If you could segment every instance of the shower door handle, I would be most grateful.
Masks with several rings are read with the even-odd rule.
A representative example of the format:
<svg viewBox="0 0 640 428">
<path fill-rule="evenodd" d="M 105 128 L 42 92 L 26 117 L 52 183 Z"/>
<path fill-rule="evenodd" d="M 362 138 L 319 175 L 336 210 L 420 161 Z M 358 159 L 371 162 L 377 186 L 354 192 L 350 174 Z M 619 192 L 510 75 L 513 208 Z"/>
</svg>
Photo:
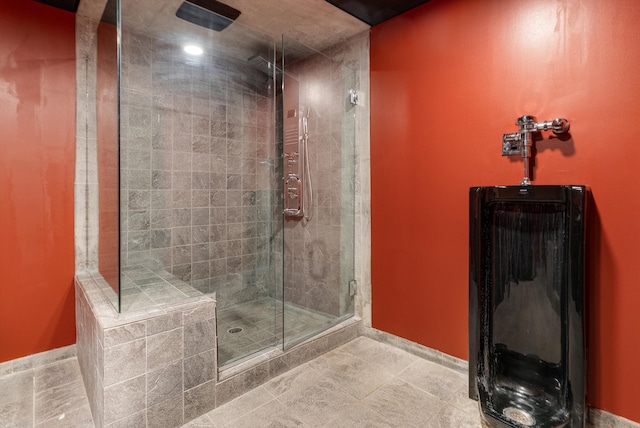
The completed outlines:
<svg viewBox="0 0 640 428">
<path fill-rule="evenodd" d="M 296 174 L 289 174 L 285 181 L 284 192 L 285 190 L 284 199 L 284 215 L 291 217 L 298 217 L 302 216 L 302 182 Z"/>
</svg>

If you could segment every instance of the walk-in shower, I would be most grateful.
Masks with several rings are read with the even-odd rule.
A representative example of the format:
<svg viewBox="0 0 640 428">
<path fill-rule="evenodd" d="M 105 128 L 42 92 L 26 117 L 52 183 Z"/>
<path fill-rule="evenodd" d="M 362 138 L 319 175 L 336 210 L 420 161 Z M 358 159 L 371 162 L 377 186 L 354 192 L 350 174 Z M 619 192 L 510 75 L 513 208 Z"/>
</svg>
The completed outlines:
<svg viewBox="0 0 640 428">
<path fill-rule="evenodd" d="M 96 92 L 100 229 L 99 240 L 99 270 L 114 291 L 108 295 L 119 312 L 149 311 L 204 294 L 216 293 L 218 366 L 226 365 L 269 347 L 290 347 L 354 314 L 348 283 L 354 278 L 354 167 L 355 119 L 345 98 L 356 83 L 356 73 L 346 65 L 284 36 L 281 43 L 236 21 L 217 32 L 180 18 L 180 2 L 170 2 L 175 8 L 129 0 L 111 1 L 112 17 L 98 24 Z M 295 159 L 305 168 L 297 173 L 305 177 L 299 188 L 300 213 L 307 220 L 285 218 L 290 182 L 287 169 Z M 288 119 L 295 116 L 295 151 L 287 150 Z M 187 45 L 200 47 L 199 55 L 188 54 L 183 48 Z"/>
</svg>

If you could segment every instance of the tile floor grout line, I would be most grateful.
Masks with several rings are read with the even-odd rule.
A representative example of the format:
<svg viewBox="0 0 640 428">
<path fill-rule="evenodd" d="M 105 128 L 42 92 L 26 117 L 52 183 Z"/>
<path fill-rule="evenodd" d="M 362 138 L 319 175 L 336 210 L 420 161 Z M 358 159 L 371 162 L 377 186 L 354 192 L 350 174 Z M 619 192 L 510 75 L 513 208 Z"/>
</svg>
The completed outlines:
<svg viewBox="0 0 640 428">
<path fill-rule="evenodd" d="M 427 423 L 435 419 L 440 413 L 443 410 L 448 406 L 450 406 L 450 404 L 448 400 L 443 400 L 438 397 L 436 397 L 441 402 L 440 406 L 434 414 L 430 416 L 427 420 Z"/>
<path fill-rule="evenodd" d="M 56 364 L 60 364 L 67 360 L 75 359 L 77 365 L 77 357 L 73 357 L 68 359 L 57 361 L 37 368 L 31 369 L 35 372 L 33 372 L 34 386 L 34 395 L 37 391 L 36 386 L 36 381 L 38 377 L 36 371 L 43 368 L 48 368 Z M 73 377 L 69 375 L 68 380 L 67 380 L 62 383 L 56 384 L 55 387 L 58 387 L 67 385 L 72 383 L 76 381 L 78 379 L 73 379 Z M 52 389 L 51 387 L 47 389 Z M 79 373 L 79 368 L 78 371 Z"/>
<path fill-rule="evenodd" d="M 413 361 L 406 366 L 405 368 L 398 372 L 395 376 L 398 377 L 403 373 L 409 369 L 412 365 L 417 364 L 420 362 L 420 359 L 416 359 L 418 360 Z M 389 346 L 391 346 L 390 344 Z M 418 358 L 420 358 L 419 356 Z"/>
</svg>

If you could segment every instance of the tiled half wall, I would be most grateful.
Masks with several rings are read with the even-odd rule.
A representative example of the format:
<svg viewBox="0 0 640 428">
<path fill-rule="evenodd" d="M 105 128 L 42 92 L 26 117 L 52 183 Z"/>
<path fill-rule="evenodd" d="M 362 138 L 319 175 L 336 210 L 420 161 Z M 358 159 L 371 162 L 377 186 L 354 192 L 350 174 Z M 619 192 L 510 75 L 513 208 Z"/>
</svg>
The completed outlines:
<svg viewBox="0 0 640 428">
<path fill-rule="evenodd" d="M 233 367 L 218 375 L 216 356 L 216 335 L 215 300 L 210 297 L 198 297 L 164 308 L 129 314 L 117 314 L 100 289 L 109 285 L 97 283 L 90 275 L 78 275 L 76 281 L 77 355 L 96 427 L 140 426 L 169 428 L 180 426 L 285 372 L 357 337 L 360 322 L 352 319 L 285 352 L 274 349 Z"/>
</svg>

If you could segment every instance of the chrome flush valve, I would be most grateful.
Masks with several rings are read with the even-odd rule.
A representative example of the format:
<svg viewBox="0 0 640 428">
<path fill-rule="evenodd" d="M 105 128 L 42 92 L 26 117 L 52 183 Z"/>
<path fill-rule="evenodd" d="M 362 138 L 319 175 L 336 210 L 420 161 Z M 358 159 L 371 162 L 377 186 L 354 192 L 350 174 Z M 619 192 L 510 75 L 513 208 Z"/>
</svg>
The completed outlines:
<svg viewBox="0 0 640 428">
<path fill-rule="evenodd" d="M 529 160 L 533 143 L 532 133 L 545 130 L 550 130 L 556 134 L 567 132 L 569 129 L 569 122 L 563 118 L 558 118 L 548 121 L 537 123 L 535 117 L 526 115 L 517 119 L 516 123 L 519 127 L 519 131 L 514 133 L 503 134 L 502 143 L 502 155 L 507 156 L 522 155 L 524 163 L 524 177 L 519 185 L 531 185 L 531 181 L 529 178 Z"/>
</svg>

